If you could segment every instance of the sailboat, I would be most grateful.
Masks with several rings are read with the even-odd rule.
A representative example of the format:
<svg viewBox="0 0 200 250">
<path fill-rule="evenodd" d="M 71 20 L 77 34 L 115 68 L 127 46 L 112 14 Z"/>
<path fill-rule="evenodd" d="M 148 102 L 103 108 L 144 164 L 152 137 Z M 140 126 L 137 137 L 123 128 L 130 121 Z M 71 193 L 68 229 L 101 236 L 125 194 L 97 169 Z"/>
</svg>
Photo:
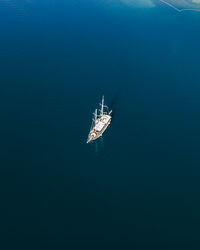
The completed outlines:
<svg viewBox="0 0 200 250">
<path fill-rule="evenodd" d="M 104 104 L 104 96 L 102 97 L 102 101 L 100 104 L 101 107 L 99 111 L 101 112 L 98 115 L 97 109 L 95 110 L 93 119 L 91 128 L 88 136 L 87 143 L 88 143 L 97 139 L 101 136 L 107 128 L 111 122 L 112 117 L 111 116 L 112 110 L 109 111 L 108 107 L 105 105 Z M 105 107 L 108 110 L 106 111 L 105 112 Z"/>
</svg>

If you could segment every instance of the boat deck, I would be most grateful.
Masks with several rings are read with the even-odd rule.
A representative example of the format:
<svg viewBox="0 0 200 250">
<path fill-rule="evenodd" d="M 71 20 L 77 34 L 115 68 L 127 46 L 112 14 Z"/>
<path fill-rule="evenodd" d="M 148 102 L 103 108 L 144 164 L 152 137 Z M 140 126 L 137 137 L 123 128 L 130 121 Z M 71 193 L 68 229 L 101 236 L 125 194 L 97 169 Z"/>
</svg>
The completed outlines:
<svg viewBox="0 0 200 250">
<path fill-rule="evenodd" d="M 98 118 L 94 126 L 91 130 L 88 137 L 88 141 L 86 142 L 89 142 L 93 140 L 95 140 L 100 137 L 109 125 L 111 121 L 111 116 L 109 115 L 103 115 L 99 118 Z"/>
</svg>

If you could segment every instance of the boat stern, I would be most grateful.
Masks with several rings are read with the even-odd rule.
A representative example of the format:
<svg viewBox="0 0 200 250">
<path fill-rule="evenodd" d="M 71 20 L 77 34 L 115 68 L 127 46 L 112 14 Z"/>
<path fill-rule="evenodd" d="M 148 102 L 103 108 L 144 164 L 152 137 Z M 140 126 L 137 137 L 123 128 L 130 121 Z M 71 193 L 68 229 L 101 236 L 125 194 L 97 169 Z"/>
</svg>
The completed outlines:
<svg viewBox="0 0 200 250">
<path fill-rule="evenodd" d="M 97 135 L 94 131 L 91 131 L 88 136 L 87 143 L 88 143 L 95 139 Z"/>
</svg>

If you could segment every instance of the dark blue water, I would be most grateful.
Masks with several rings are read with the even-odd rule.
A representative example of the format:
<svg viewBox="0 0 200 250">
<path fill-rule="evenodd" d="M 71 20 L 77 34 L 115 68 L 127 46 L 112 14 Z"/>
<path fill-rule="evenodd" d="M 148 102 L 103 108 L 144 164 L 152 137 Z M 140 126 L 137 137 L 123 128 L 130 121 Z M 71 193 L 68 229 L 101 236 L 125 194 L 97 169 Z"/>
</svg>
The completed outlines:
<svg viewBox="0 0 200 250">
<path fill-rule="evenodd" d="M 200 249 L 200 155 L 200 72 L 199 68 L 200 48 L 200 14 L 193 12 L 179 13 L 161 5 L 151 9 L 137 9 L 122 5 L 115 5 L 93 1 L 55 1 L 4 1 L 0 3 L 0 176 L 0 249 L 88 249 Z M 113 123 L 105 133 L 104 139 L 90 145 L 85 144 L 91 123 L 91 116 L 103 93 L 105 101 L 114 111 Z"/>
</svg>

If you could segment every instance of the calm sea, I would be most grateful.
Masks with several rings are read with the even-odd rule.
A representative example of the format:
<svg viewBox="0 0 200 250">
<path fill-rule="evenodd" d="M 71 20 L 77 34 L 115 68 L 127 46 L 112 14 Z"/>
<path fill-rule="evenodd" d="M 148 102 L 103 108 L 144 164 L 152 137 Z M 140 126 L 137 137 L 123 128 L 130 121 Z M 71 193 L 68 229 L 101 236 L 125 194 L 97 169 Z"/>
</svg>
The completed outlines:
<svg viewBox="0 0 200 250">
<path fill-rule="evenodd" d="M 20 1 L 0 1 L 0 250 L 54 249 L 59 250 L 146 249 L 189 250 L 200 249 L 200 62 L 200 13 L 190 12 L 179 13 L 167 7 L 159 6 L 150 9 L 134 8 L 122 4 L 113 5 L 111 1 L 72 0 Z M 113 122 L 100 141 L 87 145 L 86 140 L 91 124 L 92 114 L 104 94 L 106 103 L 114 110 Z"/>
</svg>

